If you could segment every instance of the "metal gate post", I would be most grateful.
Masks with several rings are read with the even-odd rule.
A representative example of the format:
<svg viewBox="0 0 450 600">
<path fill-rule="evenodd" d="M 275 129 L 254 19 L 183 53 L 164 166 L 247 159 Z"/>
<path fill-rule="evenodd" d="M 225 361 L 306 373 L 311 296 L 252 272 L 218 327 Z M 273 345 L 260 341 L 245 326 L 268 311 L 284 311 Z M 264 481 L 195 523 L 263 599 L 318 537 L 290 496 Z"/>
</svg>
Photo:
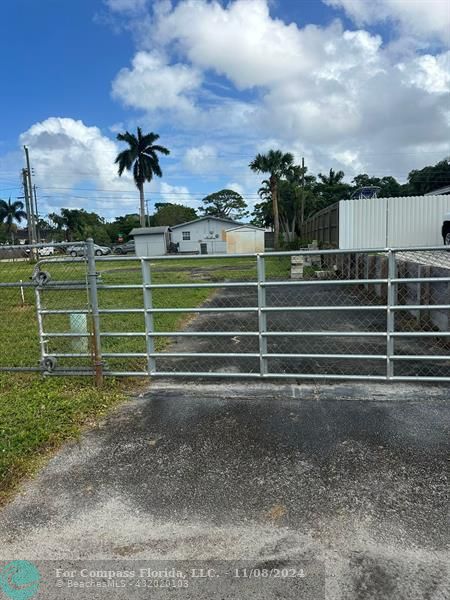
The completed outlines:
<svg viewBox="0 0 450 600">
<path fill-rule="evenodd" d="M 258 332 L 259 352 L 260 376 L 265 376 L 268 372 L 267 358 L 263 355 L 267 354 L 267 338 L 264 334 L 267 330 L 267 313 L 262 309 L 266 308 L 266 289 L 264 285 L 265 281 L 265 258 L 259 254 L 257 254 L 257 279 L 258 286 L 257 290 L 258 296 Z"/>
<path fill-rule="evenodd" d="M 156 362 L 155 357 L 151 355 L 155 352 L 154 345 L 154 319 L 151 310 L 153 307 L 152 290 L 149 286 L 151 285 L 151 268 L 150 261 L 141 258 L 141 263 L 143 283 L 143 292 L 145 315 L 145 322 L 146 344 L 147 353 L 148 373 L 150 376 L 156 372 Z"/>
<path fill-rule="evenodd" d="M 44 360 L 46 356 L 47 352 L 46 343 L 47 345 L 47 340 L 44 339 L 44 327 L 42 314 L 41 312 L 42 308 L 40 290 L 39 285 L 37 285 L 35 289 L 35 297 L 36 311 L 38 328 L 40 351 L 40 364 L 43 369 Z"/>
<path fill-rule="evenodd" d="M 103 382 L 103 367 L 101 351 L 100 319 L 98 302 L 97 285 L 97 276 L 94 243 L 93 239 L 89 238 L 86 242 L 86 252 L 88 267 L 88 288 L 89 302 L 92 325 L 92 346 L 93 362 L 95 381 L 96 386 L 100 387 Z"/>
<path fill-rule="evenodd" d="M 387 332 L 386 363 L 386 377 L 389 381 L 394 375 L 394 363 L 392 359 L 394 352 L 394 338 L 391 334 L 395 332 L 395 311 L 391 309 L 397 304 L 396 293 L 396 284 L 391 281 L 396 278 L 396 259 L 395 254 L 392 250 L 388 250 L 388 271 L 387 294 Z"/>
</svg>

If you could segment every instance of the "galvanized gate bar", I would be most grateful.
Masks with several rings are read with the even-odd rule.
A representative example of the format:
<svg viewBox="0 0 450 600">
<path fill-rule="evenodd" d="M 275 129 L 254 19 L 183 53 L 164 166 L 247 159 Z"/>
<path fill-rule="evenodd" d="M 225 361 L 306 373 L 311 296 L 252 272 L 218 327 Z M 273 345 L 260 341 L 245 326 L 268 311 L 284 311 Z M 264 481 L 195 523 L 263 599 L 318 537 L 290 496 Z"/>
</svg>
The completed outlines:
<svg viewBox="0 0 450 600">
<path fill-rule="evenodd" d="M 256 258 L 257 260 L 257 280 L 258 288 L 257 292 L 258 298 L 258 324 L 259 346 L 260 375 L 263 376 L 268 373 L 267 348 L 267 338 L 263 335 L 267 330 L 267 314 L 263 311 L 267 310 L 266 301 L 266 291 L 263 285 L 266 279 L 265 266 L 265 261 L 264 256 L 258 254 Z"/>
<path fill-rule="evenodd" d="M 395 284 L 392 283 L 392 279 L 396 276 L 396 269 L 395 254 L 390 250 L 388 253 L 388 272 L 387 295 L 387 305 L 386 309 L 387 315 L 386 328 L 387 326 L 386 351 L 386 377 L 388 381 L 394 374 L 394 366 L 391 359 L 394 353 L 394 340 L 391 336 L 391 334 L 395 329 L 395 320 L 392 308 L 396 303 Z"/>
<path fill-rule="evenodd" d="M 145 328 L 147 357 L 147 368 L 149 376 L 156 371 L 156 361 L 154 355 L 154 339 L 153 335 L 154 331 L 154 321 L 152 311 L 153 303 L 151 285 L 151 262 L 142 258 L 141 263 L 143 286 L 143 294 L 145 314 Z"/>
<path fill-rule="evenodd" d="M 401 330 L 403 315 L 450 310 L 442 294 L 436 296 L 437 304 L 428 296 L 417 299 L 410 293 L 399 299 L 398 294 L 405 284 L 450 284 L 450 278 L 437 271 L 437 277 L 432 277 L 426 269 L 423 276 L 401 277 L 397 272 L 398 265 L 407 259 L 397 253 L 405 252 L 417 259 L 417 265 L 428 264 L 419 253 L 445 250 L 441 247 L 431 248 L 385 248 L 365 250 L 315 250 L 253 254 L 225 255 L 230 262 L 243 258 L 256 260 L 256 276 L 251 272 L 249 281 L 165 282 L 152 283 L 152 265 L 161 261 L 177 261 L 182 265 L 184 260 L 209 261 L 213 263 L 216 256 L 209 255 L 146 257 L 94 257 L 89 269 L 91 286 L 95 291 L 136 290 L 143 288 L 143 307 L 129 308 L 114 307 L 96 308 L 97 322 L 100 327 L 100 315 L 122 315 L 143 314 L 145 324 L 144 331 L 98 331 L 98 343 L 105 338 L 146 338 L 145 352 L 105 351 L 100 355 L 106 359 L 147 359 L 147 368 L 131 370 L 117 368 L 105 370 L 105 375 L 124 376 L 215 377 L 236 378 L 325 379 L 387 381 L 450 381 L 450 375 L 441 377 L 437 366 L 426 374 L 426 362 L 435 363 L 443 368 L 450 357 L 445 354 L 446 349 L 433 342 L 433 338 L 445 340 L 450 337 L 450 330 Z M 268 259 L 293 255 L 322 256 L 322 264 L 330 265 L 336 256 L 335 268 L 340 274 L 330 279 L 267 280 L 266 269 Z M 192 330 L 197 321 L 193 320 L 189 330 L 171 331 L 155 331 L 154 314 L 184 314 L 204 315 L 241 315 L 244 324 L 241 330 L 239 320 L 233 321 L 233 332 L 219 326 L 219 331 Z M 219 303 L 188 307 L 168 305 L 154 306 L 152 290 L 167 290 L 169 301 L 171 289 L 203 289 L 219 290 Z M 94 266 L 111 261 L 122 264 L 141 263 L 142 283 L 105 283 L 98 281 Z M 52 338 L 71 339 L 90 335 L 61 331 L 45 332 L 42 321 L 43 315 L 92 314 L 92 309 L 42 307 L 37 299 L 41 354 L 46 357 L 45 344 Z M 188 339 L 218 339 L 223 343 L 217 352 L 188 345 L 185 352 L 160 352 L 154 347 L 157 338 L 169 339 L 174 337 Z M 225 358 L 229 356 L 249 372 L 231 372 L 222 369 L 210 371 L 195 365 L 184 368 L 192 363 L 166 362 L 172 359 L 206 359 Z M 307 338 L 317 339 L 310 352 L 295 352 L 296 346 L 277 345 L 274 352 L 268 351 L 268 340 L 303 338 L 308 345 Z M 313 332 L 306 328 L 290 329 L 288 320 L 278 317 L 284 313 L 292 314 L 304 323 L 303 315 L 312 314 Z M 229 338 L 259 340 L 246 352 L 226 352 Z M 347 322 L 353 312 L 361 318 L 360 326 L 355 329 L 336 330 L 339 326 L 330 315 L 340 315 Z M 374 262 L 379 254 L 387 258 L 387 276 L 384 267 L 373 271 L 374 277 L 370 279 L 369 259 Z M 330 352 L 322 339 L 348 339 L 347 346 L 336 346 L 337 352 Z M 393 342 L 398 338 L 411 340 L 411 354 L 406 354 L 404 344 L 400 353 Z M 69 282 L 65 285 L 52 284 L 48 289 L 84 289 L 78 282 Z M 352 360 L 366 362 L 368 373 L 360 373 L 348 365 Z M 87 352 L 56 352 L 55 357 L 89 357 Z M 354 304 L 339 304 L 347 297 L 341 287 L 350 290 Z M 345 374 L 330 361 L 342 361 L 349 373 Z M 373 290 L 378 296 L 360 295 L 352 290 Z M 377 346 L 362 346 L 363 340 L 378 340 Z M 430 342 L 423 350 L 417 345 L 421 338 Z M 417 376 L 408 376 L 407 363 L 417 372 Z M 358 345 L 354 354 L 348 352 L 352 345 L 352 337 Z M 219 304 L 222 297 L 228 302 L 232 301 L 237 305 L 227 306 Z M 83 259 L 53 259 L 59 262 L 79 262 Z M 445 268 L 450 268 L 446 261 L 447 253 L 439 257 Z M 249 326 L 251 315 L 257 315 L 257 325 Z M 376 323 L 376 330 L 364 329 L 367 323 Z M 425 372 L 418 367 L 411 365 L 412 360 L 424 365 Z M 249 359 L 256 360 L 256 366 L 244 367 Z M 385 328 L 377 315 L 386 314 Z M 339 300 L 336 304 L 329 302 L 334 293 Z M 319 318 L 331 329 L 321 329 Z M 275 360 L 273 369 L 268 366 L 271 359 Z M 275 328 L 286 326 L 287 332 Z M 308 349 L 307 345 L 301 345 L 299 350 Z M 376 366 L 381 362 L 384 373 Z M 243 289 L 244 297 L 235 291 Z M 62 368 L 60 374 L 71 372 Z M 215 323 L 209 319 L 201 323 Z M 291 361 L 289 368 L 283 361 Z M 329 371 L 323 372 L 324 363 Z M 268 318 L 272 330 L 268 330 Z M 372 298 L 378 298 L 371 305 Z"/>
</svg>

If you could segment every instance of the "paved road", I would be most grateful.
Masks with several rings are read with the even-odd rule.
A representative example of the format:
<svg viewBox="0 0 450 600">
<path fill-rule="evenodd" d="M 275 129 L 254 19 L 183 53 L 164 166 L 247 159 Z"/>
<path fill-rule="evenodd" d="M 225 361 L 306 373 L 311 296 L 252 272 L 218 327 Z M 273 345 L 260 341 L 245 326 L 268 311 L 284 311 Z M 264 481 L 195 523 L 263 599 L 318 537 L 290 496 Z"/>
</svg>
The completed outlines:
<svg viewBox="0 0 450 600">
<path fill-rule="evenodd" d="M 213 561 L 245 559 L 250 566 L 307 564 L 307 580 L 285 582 L 233 581 L 218 578 L 183 591 L 110 589 L 107 597 L 113 598 L 321 598 L 320 563 L 326 567 L 326 599 L 436 600 L 448 598 L 448 488 L 446 464 L 449 434 L 448 389 L 442 387 L 356 384 L 350 385 L 171 385 L 164 382 L 152 385 L 150 391 L 119 409 L 101 425 L 61 451 L 0 515 L 0 559 L 56 560 L 59 566 L 78 568 L 77 560 L 101 560 L 91 566 L 157 559 L 173 565 L 175 560 L 196 560 L 213 566 Z M 106 597 L 89 589 L 63 590 L 46 586 L 45 599 Z"/>
</svg>

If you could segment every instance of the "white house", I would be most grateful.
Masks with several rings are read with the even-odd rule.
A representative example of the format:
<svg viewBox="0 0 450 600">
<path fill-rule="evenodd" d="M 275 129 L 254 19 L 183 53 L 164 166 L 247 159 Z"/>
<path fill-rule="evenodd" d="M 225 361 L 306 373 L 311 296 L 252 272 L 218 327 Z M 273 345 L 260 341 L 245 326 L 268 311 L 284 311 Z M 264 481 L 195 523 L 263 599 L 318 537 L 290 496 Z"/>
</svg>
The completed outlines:
<svg viewBox="0 0 450 600">
<path fill-rule="evenodd" d="M 178 244 L 178 251 L 207 254 L 227 253 L 226 233 L 227 229 L 243 225 L 233 220 L 210 216 L 206 216 L 194 220 L 171 227 L 171 239 L 174 244 Z"/>
<path fill-rule="evenodd" d="M 226 238 L 227 254 L 240 254 L 264 252 L 265 242 L 265 234 L 264 229 L 258 228 L 248 224 L 228 228 L 226 234 Z"/>
</svg>

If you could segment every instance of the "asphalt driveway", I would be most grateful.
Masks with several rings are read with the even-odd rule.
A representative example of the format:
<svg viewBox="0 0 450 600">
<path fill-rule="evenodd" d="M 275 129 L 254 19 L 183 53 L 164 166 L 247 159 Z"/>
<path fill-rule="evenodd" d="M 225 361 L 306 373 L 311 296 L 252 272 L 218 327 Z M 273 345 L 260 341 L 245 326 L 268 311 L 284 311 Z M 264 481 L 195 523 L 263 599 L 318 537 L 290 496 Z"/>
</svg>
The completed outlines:
<svg viewBox="0 0 450 600">
<path fill-rule="evenodd" d="M 90 589 L 70 589 L 47 586 L 37 598 L 213 598 L 323 598 L 322 581 L 326 579 L 326 599 L 443 599 L 448 597 L 448 495 L 447 464 L 449 432 L 448 388 L 435 386 L 369 385 L 177 385 L 161 381 L 152 385 L 149 392 L 131 401 L 78 441 L 65 447 L 0 515 L 0 560 L 25 559 L 41 564 L 78 567 L 80 561 L 93 565 L 142 564 L 137 561 L 192 561 L 211 566 L 220 561 L 244 561 L 249 568 L 306 565 L 307 576 L 301 583 L 283 584 L 278 581 L 209 579 L 206 586 L 179 590 L 110 589 L 107 593 Z"/>
<path fill-rule="evenodd" d="M 267 338 L 267 353 L 283 355 L 268 359 L 268 374 L 298 374 L 297 382 L 301 382 L 303 375 L 373 376 L 384 377 L 386 373 L 386 341 L 387 315 L 379 298 L 361 288 L 351 288 L 347 285 L 323 285 L 315 283 L 315 285 L 290 285 L 268 288 L 266 294 L 267 307 L 278 309 L 267 313 L 267 331 L 274 334 Z M 258 307 L 256 288 L 234 287 L 219 289 L 203 306 L 215 311 L 198 314 L 189 322 L 185 330 L 191 333 L 209 333 L 209 336 L 181 336 L 170 338 L 172 342 L 166 352 L 193 353 L 228 353 L 221 357 L 157 357 L 157 370 L 164 372 L 216 372 L 260 374 L 258 337 L 244 334 L 258 331 L 258 317 L 256 312 L 241 312 L 237 308 Z M 394 339 L 394 354 L 403 356 L 424 355 L 421 360 L 407 359 L 394 361 L 395 376 L 450 377 L 450 361 L 434 360 L 428 357 L 435 355 L 448 355 L 449 347 L 444 338 L 437 336 L 422 338 L 408 336 Z M 406 311 L 398 311 L 395 318 L 395 331 L 412 332 L 420 330 L 413 317 Z M 312 357 L 292 358 L 288 354 L 312 354 Z M 308 310 L 288 311 L 283 307 L 309 308 Z M 237 354 L 254 353 L 253 357 L 238 357 Z M 231 333 L 220 337 L 211 335 L 215 332 Z M 333 358 L 337 354 L 350 355 L 351 358 Z M 352 334 L 365 331 L 369 335 L 365 337 Z M 221 308 L 235 309 L 231 312 L 221 312 Z M 332 307 L 328 310 L 314 310 L 318 307 Z M 303 335 L 288 335 L 300 331 Z M 345 334 L 336 336 L 329 332 Z"/>
</svg>

